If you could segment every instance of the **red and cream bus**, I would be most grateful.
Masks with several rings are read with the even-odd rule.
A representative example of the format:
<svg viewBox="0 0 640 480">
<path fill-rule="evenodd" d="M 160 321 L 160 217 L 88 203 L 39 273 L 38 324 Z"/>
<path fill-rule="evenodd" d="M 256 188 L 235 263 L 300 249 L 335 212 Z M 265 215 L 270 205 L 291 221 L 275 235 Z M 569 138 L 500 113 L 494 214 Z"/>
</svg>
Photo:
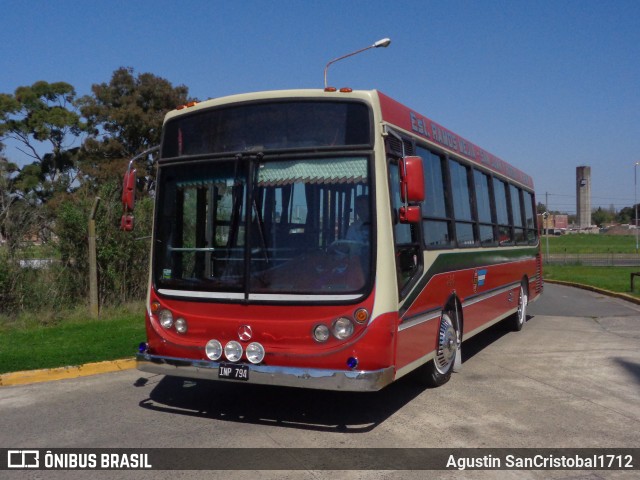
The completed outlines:
<svg viewBox="0 0 640 480">
<path fill-rule="evenodd" d="M 136 364 L 141 371 L 191 378 L 335 390 L 376 391 L 411 372 L 433 386 L 448 381 L 464 341 L 503 319 L 519 331 L 526 319 L 527 304 L 543 290 L 533 183 L 529 176 L 445 128 L 379 92 L 326 89 L 267 92 L 231 96 L 188 105 L 166 114 L 158 162 L 156 199 L 146 317 L 147 341 L 141 345 Z M 123 228 L 132 229 L 134 169 L 125 176 Z"/>
</svg>

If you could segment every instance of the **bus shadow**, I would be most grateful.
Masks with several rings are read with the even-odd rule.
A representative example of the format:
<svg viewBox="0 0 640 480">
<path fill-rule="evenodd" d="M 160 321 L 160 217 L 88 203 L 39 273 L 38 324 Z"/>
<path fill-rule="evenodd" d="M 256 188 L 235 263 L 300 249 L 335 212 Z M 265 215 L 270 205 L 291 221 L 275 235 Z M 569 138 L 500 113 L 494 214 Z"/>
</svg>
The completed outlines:
<svg viewBox="0 0 640 480">
<path fill-rule="evenodd" d="M 152 411 L 226 421 L 311 430 L 345 433 L 365 433 L 371 431 L 403 407 L 428 389 L 417 381 L 412 373 L 377 392 L 361 393 L 314 390 L 201 380 L 194 380 L 165 376 L 155 385 L 148 398 L 140 402 L 139 406 Z M 498 323 L 465 342 L 462 351 L 462 363 L 467 362 L 484 349 L 509 332 L 502 324 Z M 134 385 L 139 386 L 146 384 L 146 379 L 139 379 Z"/>
<path fill-rule="evenodd" d="M 505 322 L 498 322 L 498 323 L 486 329 L 463 343 L 462 350 L 462 362 L 463 364 L 473 358 L 477 354 L 504 336 L 512 332 Z M 527 315 L 527 322 L 529 322 L 535 317 L 531 315 Z M 526 328 L 526 325 L 522 328 Z"/>
<path fill-rule="evenodd" d="M 149 398 L 139 403 L 140 407 L 157 412 L 192 416 L 218 420 L 319 431 L 329 431 L 343 433 L 365 433 L 371 431 L 405 405 L 425 391 L 425 387 L 418 385 L 409 378 L 399 380 L 380 391 L 367 393 L 341 392 L 255 385 L 201 380 L 192 380 L 175 377 L 164 377 L 151 392 Z"/>
<path fill-rule="evenodd" d="M 629 373 L 635 377 L 636 383 L 640 383 L 640 363 L 634 363 L 626 359 L 622 358 L 615 358 L 615 362 L 622 367 Z"/>
</svg>

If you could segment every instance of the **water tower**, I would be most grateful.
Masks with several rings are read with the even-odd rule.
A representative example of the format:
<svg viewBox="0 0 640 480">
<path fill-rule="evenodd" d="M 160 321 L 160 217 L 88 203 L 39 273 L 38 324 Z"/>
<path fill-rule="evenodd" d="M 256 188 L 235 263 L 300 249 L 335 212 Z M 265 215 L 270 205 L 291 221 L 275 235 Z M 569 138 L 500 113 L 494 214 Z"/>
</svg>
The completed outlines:
<svg viewBox="0 0 640 480">
<path fill-rule="evenodd" d="M 591 227 L 591 168 L 588 166 L 580 166 L 576 168 L 576 190 L 577 208 L 576 208 L 578 228 L 582 229 Z"/>
</svg>

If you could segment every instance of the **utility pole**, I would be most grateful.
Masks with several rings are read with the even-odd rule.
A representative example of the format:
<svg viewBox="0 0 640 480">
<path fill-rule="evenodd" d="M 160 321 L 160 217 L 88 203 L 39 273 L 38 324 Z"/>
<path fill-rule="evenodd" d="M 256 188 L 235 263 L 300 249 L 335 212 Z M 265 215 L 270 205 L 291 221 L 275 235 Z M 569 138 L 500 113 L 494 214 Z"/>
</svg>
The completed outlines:
<svg viewBox="0 0 640 480">
<path fill-rule="evenodd" d="M 637 168 L 640 163 L 639 161 L 634 164 L 634 197 L 635 219 L 635 226 L 636 248 L 636 254 L 638 254 L 639 247 L 638 226 L 638 213 L 637 190 Z"/>
<path fill-rule="evenodd" d="M 96 236 L 95 215 L 100 201 L 100 197 L 95 197 L 93 205 L 88 222 L 88 235 L 89 257 L 89 270 L 90 302 L 90 313 L 93 318 L 99 318 L 98 288 L 97 265 L 96 242 Z"/>
<path fill-rule="evenodd" d="M 546 235 L 546 249 L 547 265 L 549 262 L 549 236 L 548 231 L 549 219 L 550 213 L 549 215 L 548 193 L 549 192 L 545 192 L 545 201 L 546 211 L 544 215 L 544 222 L 546 227 L 545 231 Z"/>
</svg>

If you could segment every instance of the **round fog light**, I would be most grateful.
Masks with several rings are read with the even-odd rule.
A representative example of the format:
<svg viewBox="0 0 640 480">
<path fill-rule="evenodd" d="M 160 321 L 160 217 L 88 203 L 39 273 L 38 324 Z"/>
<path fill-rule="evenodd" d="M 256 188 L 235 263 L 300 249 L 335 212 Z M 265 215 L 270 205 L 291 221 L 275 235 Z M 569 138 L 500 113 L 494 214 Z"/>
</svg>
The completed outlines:
<svg viewBox="0 0 640 480">
<path fill-rule="evenodd" d="M 215 339 L 210 339 L 207 343 L 205 347 L 205 352 L 207 357 L 213 361 L 217 361 L 221 358 L 223 351 L 222 345 L 219 341 Z"/>
<path fill-rule="evenodd" d="M 173 316 L 171 312 L 171 311 L 165 309 L 160 311 L 159 316 L 159 321 L 162 326 L 166 329 L 168 329 L 172 327 L 173 323 Z"/>
<path fill-rule="evenodd" d="M 247 358 L 251 363 L 256 364 L 261 363 L 265 356 L 265 349 L 261 344 L 256 342 L 252 342 L 247 346 L 246 350 L 246 354 Z"/>
<path fill-rule="evenodd" d="M 328 339 L 330 334 L 329 329 L 326 325 L 322 324 L 319 324 L 314 328 L 313 333 L 314 339 L 318 342 L 323 343 L 321 342 L 326 342 Z"/>
<path fill-rule="evenodd" d="M 336 338 L 340 340 L 344 340 L 348 338 L 353 334 L 354 330 L 354 326 L 352 322 L 347 318 L 343 317 L 336 320 L 333 325 L 333 334 Z"/>
<path fill-rule="evenodd" d="M 242 346 L 236 341 L 230 341 L 225 345 L 224 350 L 225 357 L 231 362 L 235 362 L 239 361 L 242 355 L 243 351 Z"/>
</svg>

